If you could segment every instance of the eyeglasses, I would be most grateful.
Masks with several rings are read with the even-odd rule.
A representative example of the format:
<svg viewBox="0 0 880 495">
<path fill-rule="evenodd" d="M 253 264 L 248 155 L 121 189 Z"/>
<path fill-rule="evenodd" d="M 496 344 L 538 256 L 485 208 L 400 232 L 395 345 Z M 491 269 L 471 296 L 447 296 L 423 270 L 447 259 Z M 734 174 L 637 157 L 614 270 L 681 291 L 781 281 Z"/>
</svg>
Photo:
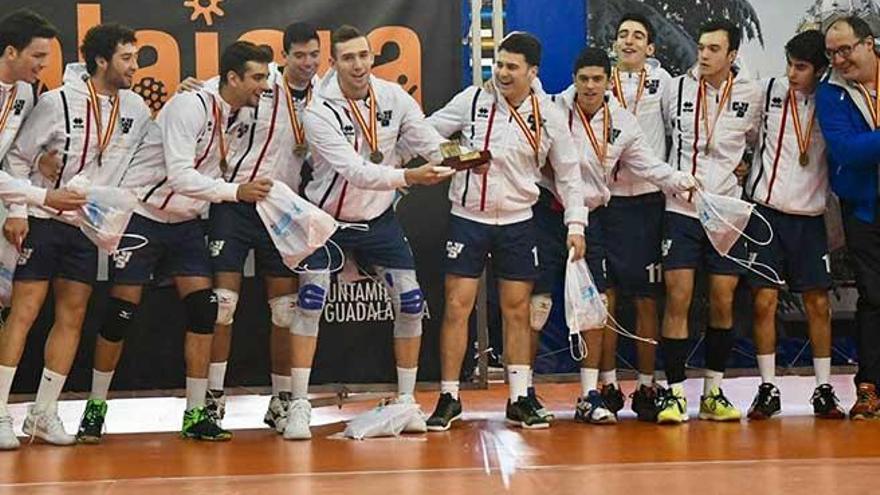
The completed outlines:
<svg viewBox="0 0 880 495">
<path fill-rule="evenodd" d="M 848 58 L 856 47 L 865 42 L 867 38 L 861 38 L 851 45 L 844 45 L 836 49 L 832 50 L 826 50 L 825 53 L 829 60 L 834 61 L 835 56 L 839 56 L 844 59 Z"/>
</svg>

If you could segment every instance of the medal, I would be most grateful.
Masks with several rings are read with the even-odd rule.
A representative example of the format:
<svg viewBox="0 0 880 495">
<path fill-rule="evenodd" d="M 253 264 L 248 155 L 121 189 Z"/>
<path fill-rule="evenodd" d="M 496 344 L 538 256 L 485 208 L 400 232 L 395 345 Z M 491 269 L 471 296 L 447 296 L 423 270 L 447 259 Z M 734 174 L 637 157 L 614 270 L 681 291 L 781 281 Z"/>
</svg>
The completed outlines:
<svg viewBox="0 0 880 495">
<path fill-rule="evenodd" d="M 14 105 L 15 99 L 17 92 L 17 86 L 13 85 L 7 97 L 3 106 L 2 114 L 0 114 L 0 132 L 1 134 L 6 125 L 8 119 L 11 114 L 12 109 Z"/>
<path fill-rule="evenodd" d="M 815 107 L 809 118 L 809 122 L 806 135 L 803 134 L 801 119 L 799 113 L 796 94 L 793 90 L 789 89 L 787 100 L 792 114 L 792 118 L 799 149 L 799 162 L 801 166 L 807 166 L 810 162 L 808 153 L 811 143 L 812 134 L 815 121 Z"/>
<path fill-rule="evenodd" d="M 307 143 L 303 142 L 301 143 L 297 143 L 294 148 L 294 152 L 297 157 L 301 158 L 305 158 L 308 152 L 308 148 Z"/>
<path fill-rule="evenodd" d="M 540 169 L 540 150 L 543 122 L 537 97 L 533 91 L 530 95 L 530 99 L 532 114 L 535 124 L 535 132 L 533 134 L 530 128 L 522 117 L 514 107 L 508 102 L 509 110 L 513 118 L 525 136 L 528 142 L 535 154 L 537 165 Z"/>
<path fill-rule="evenodd" d="M 212 97 L 213 111 L 215 120 L 214 129 L 218 137 L 218 150 L 220 155 L 219 166 L 222 174 L 225 176 L 228 169 L 227 155 L 228 151 L 225 140 L 225 133 L 223 127 L 223 121 L 222 110 L 215 100 Z"/>
<path fill-rule="evenodd" d="M 308 152 L 308 148 L 305 139 L 305 130 L 303 125 L 300 121 L 298 117 L 292 93 L 290 86 L 285 79 L 282 83 L 285 91 L 288 113 L 295 140 L 294 153 L 298 158 L 304 158 Z M 307 105 L 311 99 L 312 89 L 309 85 L 305 100 Z"/>
<path fill-rule="evenodd" d="M 799 157 L 799 162 L 801 166 L 805 166 L 809 165 L 809 157 L 807 153 L 801 153 Z"/>
<path fill-rule="evenodd" d="M 640 71 L 639 82 L 636 96 L 631 109 L 629 107 L 626 101 L 624 90 L 620 78 L 620 70 L 615 66 L 612 70 L 612 92 L 623 108 L 636 115 L 639 103 L 643 95 L 646 86 L 647 72 L 644 68 Z"/>
<path fill-rule="evenodd" d="M 575 108 L 578 115 L 587 134 L 588 138 L 601 167 L 605 170 L 608 144 L 608 137 L 610 133 L 610 112 L 607 103 L 603 103 L 602 109 L 603 115 L 603 134 L 601 144 L 592 127 L 590 121 L 577 103 L 575 100 Z"/>
<path fill-rule="evenodd" d="M 872 117 L 873 128 L 876 129 L 880 124 L 880 61 L 878 61 L 877 69 L 876 90 L 877 90 L 874 98 L 872 99 L 868 90 L 863 84 L 859 83 L 857 84 L 864 97 L 869 108 L 870 113 Z"/>
<path fill-rule="evenodd" d="M 712 139 L 719 120 L 732 93 L 733 85 L 733 75 L 731 72 L 728 76 L 725 88 L 716 108 L 716 112 L 710 126 L 709 119 L 707 85 L 705 79 L 700 79 L 698 94 L 698 99 L 702 104 L 698 106 L 697 118 L 702 120 L 706 135 L 705 153 L 708 155 L 711 149 Z M 700 109 L 703 113 L 700 117 Z"/>
<path fill-rule="evenodd" d="M 383 162 L 384 158 L 384 156 L 382 152 L 377 150 L 370 153 L 370 161 L 375 164 L 379 164 Z"/>
<path fill-rule="evenodd" d="M 377 120 L 378 102 L 372 87 L 370 85 L 369 92 L 370 101 L 369 106 L 369 112 L 370 122 L 368 126 L 355 101 L 347 99 L 350 109 L 363 133 L 365 139 L 371 151 L 369 158 L 372 163 L 379 164 L 384 160 L 384 155 L 379 150 L 378 127 Z"/>
<path fill-rule="evenodd" d="M 109 145 L 110 141 L 112 137 L 119 114 L 121 97 L 117 95 L 113 102 L 106 132 L 102 132 L 102 122 L 99 98 L 90 78 L 87 82 L 87 86 L 89 93 L 90 105 L 95 118 L 99 148 L 98 151 L 98 160 L 99 166 L 101 165 L 103 153 Z"/>
</svg>

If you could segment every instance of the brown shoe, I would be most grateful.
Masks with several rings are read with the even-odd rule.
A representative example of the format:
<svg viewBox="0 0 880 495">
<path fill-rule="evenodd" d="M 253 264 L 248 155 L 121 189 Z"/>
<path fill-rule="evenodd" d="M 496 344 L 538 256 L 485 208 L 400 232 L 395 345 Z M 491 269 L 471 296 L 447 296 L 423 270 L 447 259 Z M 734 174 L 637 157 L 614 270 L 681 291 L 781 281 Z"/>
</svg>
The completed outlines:
<svg viewBox="0 0 880 495">
<path fill-rule="evenodd" d="M 849 412 L 851 420 L 857 420 L 870 419 L 880 417 L 880 399 L 877 394 L 875 385 L 870 383 L 860 383 L 857 389 L 857 400 Z"/>
</svg>

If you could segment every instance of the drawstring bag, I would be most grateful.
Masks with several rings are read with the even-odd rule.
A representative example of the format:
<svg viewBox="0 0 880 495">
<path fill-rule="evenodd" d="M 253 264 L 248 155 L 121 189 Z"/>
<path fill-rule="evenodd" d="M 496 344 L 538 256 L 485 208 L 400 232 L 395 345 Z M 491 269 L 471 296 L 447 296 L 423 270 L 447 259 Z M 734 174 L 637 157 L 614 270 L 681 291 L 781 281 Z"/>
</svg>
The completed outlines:
<svg viewBox="0 0 880 495">
<path fill-rule="evenodd" d="M 355 417 L 348 423 L 344 432 L 344 436 L 358 440 L 373 437 L 399 436 L 412 420 L 420 418 L 422 413 L 418 404 L 400 403 L 393 403 L 379 406 Z"/>
<path fill-rule="evenodd" d="M 85 177 L 78 175 L 67 184 L 67 188 L 73 191 L 83 193 L 86 197 L 86 203 L 77 210 L 80 230 L 99 248 L 111 254 L 118 252 L 132 251 L 143 247 L 149 242 L 144 236 L 126 233 L 127 227 L 138 201 L 134 194 L 125 189 L 106 186 L 91 186 Z M 130 238 L 138 240 L 140 244 L 120 249 L 119 244 L 123 238 Z"/>
<path fill-rule="evenodd" d="M 773 237 L 773 230 L 768 220 L 756 210 L 754 204 L 737 198 L 710 193 L 697 189 L 696 206 L 698 217 L 712 245 L 721 256 L 730 260 L 775 284 L 782 285 L 786 283 L 773 268 L 755 260 L 746 260 L 732 256 L 729 253 L 741 236 L 756 245 L 765 246 L 771 244 Z M 744 233 L 752 214 L 766 225 L 769 235 L 767 241 L 759 241 Z M 758 269 L 766 270 L 766 274 Z"/>
<path fill-rule="evenodd" d="M 10 307 L 11 303 L 13 278 L 19 256 L 19 253 L 15 246 L 10 243 L 4 238 L 0 237 L 0 307 Z"/>
</svg>

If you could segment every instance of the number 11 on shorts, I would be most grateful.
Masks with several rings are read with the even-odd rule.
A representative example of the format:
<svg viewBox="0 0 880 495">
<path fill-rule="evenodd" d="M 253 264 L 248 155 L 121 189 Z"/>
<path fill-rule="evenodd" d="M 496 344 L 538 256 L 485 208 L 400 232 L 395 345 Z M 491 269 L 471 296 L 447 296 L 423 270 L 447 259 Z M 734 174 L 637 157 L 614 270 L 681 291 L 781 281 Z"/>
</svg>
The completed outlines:
<svg viewBox="0 0 880 495">
<path fill-rule="evenodd" d="M 645 269 L 648 273 L 648 281 L 652 284 L 657 283 L 661 283 L 663 280 L 662 263 L 653 263 L 646 266 Z"/>
</svg>

